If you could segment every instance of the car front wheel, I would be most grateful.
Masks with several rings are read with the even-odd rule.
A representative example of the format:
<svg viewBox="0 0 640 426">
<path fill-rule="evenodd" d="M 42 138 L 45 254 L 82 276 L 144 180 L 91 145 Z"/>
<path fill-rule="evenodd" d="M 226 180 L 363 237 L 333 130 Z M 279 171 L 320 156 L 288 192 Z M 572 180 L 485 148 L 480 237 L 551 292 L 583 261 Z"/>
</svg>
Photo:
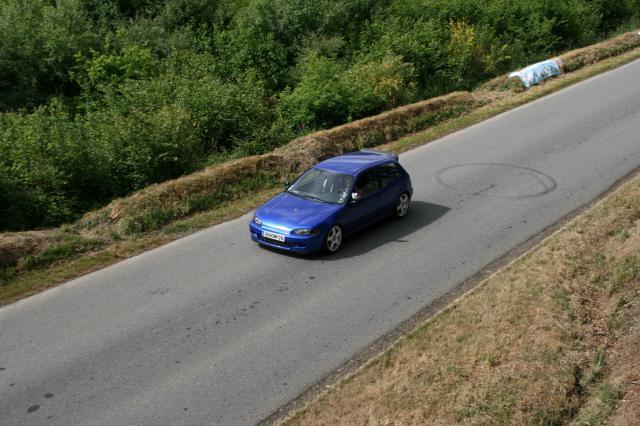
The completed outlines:
<svg viewBox="0 0 640 426">
<path fill-rule="evenodd" d="M 410 199 L 409 194 L 405 192 L 401 194 L 398 198 L 396 202 L 395 211 L 395 215 L 397 218 L 401 218 L 405 217 L 408 212 L 409 207 L 410 203 Z"/>
<path fill-rule="evenodd" d="M 342 245 L 343 238 L 343 234 L 342 229 L 339 225 L 333 225 L 329 230 L 325 238 L 325 248 L 329 253 L 333 253 L 339 250 Z"/>
</svg>

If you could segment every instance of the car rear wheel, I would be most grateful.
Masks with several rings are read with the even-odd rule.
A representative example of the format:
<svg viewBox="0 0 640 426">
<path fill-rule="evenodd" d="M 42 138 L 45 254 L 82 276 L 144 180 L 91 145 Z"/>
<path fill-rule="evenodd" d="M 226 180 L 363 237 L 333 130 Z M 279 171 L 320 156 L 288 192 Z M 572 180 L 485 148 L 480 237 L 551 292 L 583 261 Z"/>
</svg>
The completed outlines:
<svg viewBox="0 0 640 426">
<path fill-rule="evenodd" d="M 398 198 L 396 202 L 395 209 L 395 215 L 397 218 L 401 218 L 405 217 L 408 212 L 409 207 L 410 203 L 410 199 L 409 194 L 405 192 L 401 194 Z"/>
<path fill-rule="evenodd" d="M 333 225 L 329 230 L 325 238 L 325 242 L 324 247 L 329 253 L 333 253 L 339 250 L 342 245 L 343 238 L 343 234 L 342 229 L 339 225 Z"/>
</svg>

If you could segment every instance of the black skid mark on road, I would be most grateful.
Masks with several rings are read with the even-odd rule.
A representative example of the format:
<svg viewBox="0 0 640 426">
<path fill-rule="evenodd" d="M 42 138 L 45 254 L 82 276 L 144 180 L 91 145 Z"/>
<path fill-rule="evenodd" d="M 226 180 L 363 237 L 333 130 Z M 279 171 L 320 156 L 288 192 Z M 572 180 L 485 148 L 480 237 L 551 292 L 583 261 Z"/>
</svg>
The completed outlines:
<svg viewBox="0 0 640 426">
<path fill-rule="evenodd" d="M 550 193 L 556 189 L 557 183 L 554 178 L 543 172 L 523 166 L 499 163 L 467 163 L 446 167 L 436 172 L 436 181 L 440 184 L 459 193 L 501 199 L 517 199 L 537 197 Z M 511 188 L 515 193 L 508 191 L 501 193 L 502 186 L 509 186 L 515 184 L 508 176 L 530 176 L 541 188 L 535 192 L 528 187 L 519 187 Z M 469 171 L 472 176 L 477 176 L 478 170 L 485 170 L 493 181 L 483 182 L 481 187 L 477 187 L 482 182 L 477 179 L 463 179 L 458 182 L 455 177 L 458 170 Z"/>
</svg>

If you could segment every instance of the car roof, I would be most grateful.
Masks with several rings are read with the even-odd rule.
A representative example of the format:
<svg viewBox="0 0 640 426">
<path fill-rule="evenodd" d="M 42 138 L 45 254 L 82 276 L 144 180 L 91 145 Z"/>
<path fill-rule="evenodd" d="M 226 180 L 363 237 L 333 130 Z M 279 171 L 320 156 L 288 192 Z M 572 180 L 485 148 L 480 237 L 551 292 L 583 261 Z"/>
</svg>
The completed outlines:
<svg viewBox="0 0 640 426">
<path fill-rule="evenodd" d="M 370 150 L 360 150 L 362 151 L 353 152 L 345 154 L 325 160 L 315 165 L 315 167 L 334 172 L 355 175 L 360 171 L 371 166 L 391 160 L 397 160 L 397 154 Z"/>
</svg>

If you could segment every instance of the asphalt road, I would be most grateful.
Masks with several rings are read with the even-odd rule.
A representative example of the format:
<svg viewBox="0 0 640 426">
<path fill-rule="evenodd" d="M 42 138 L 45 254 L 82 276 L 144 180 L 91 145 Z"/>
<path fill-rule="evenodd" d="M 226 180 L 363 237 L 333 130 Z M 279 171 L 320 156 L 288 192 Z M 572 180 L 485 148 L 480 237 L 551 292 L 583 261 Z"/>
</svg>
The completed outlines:
<svg viewBox="0 0 640 426">
<path fill-rule="evenodd" d="M 486 265 L 597 196 L 640 165 L 640 61 L 627 65 L 402 155 L 401 162 L 412 175 L 415 193 L 409 216 L 399 222 L 388 221 L 351 239 L 338 255 L 308 259 L 293 257 L 262 249 L 248 240 L 248 216 L 211 228 L 0 309 L 0 425 L 109 425 L 252 424 L 262 419 L 358 352 Z"/>
</svg>

